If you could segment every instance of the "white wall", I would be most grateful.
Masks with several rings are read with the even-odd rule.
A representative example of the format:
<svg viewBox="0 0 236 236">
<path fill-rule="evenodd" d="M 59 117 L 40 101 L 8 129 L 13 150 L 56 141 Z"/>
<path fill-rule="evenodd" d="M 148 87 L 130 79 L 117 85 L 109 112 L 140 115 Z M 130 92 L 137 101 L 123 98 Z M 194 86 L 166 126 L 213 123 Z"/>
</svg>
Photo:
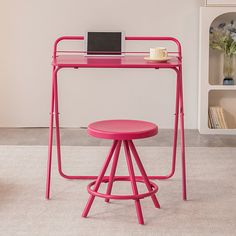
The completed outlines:
<svg viewBox="0 0 236 236">
<path fill-rule="evenodd" d="M 185 120 L 186 128 L 197 128 L 198 53 L 198 32 L 199 10 L 201 0 L 148 0 L 144 1 L 130 0 L 45 0 L 0 0 L 0 25 L 1 29 L 0 48 L 0 127 L 43 127 L 48 126 L 49 116 L 51 84 L 51 59 L 53 42 L 58 37 L 64 35 L 80 35 L 89 30 L 124 30 L 128 36 L 173 36 L 179 39 L 183 47 L 183 69 L 185 108 Z M 124 70 L 106 69 L 81 69 L 79 70 L 66 70 L 59 72 L 61 125 L 68 127 L 86 126 L 88 122 L 105 118 L 125 118 L 144 119 L 157 122 L 161 128 L 172 128 L 173 122 L 175 92 L 174 88 L 175 76 L 174 72 L 137 69 Z"/>
</svg>

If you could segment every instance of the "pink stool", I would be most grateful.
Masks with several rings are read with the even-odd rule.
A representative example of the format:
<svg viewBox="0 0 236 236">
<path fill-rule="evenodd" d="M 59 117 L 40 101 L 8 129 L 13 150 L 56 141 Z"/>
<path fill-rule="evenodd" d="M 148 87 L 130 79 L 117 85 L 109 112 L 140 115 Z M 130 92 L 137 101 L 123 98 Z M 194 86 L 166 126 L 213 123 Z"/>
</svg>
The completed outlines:
<svg viewBox="0 0 236 236">
<path fill-rule="evenodd" d="M 82 214 L 83 217 L 87 217 L 88 214 L 95 197 L 95 196 L 105 198 L 105 202 L 109 202 L 109 199 L 134 200 L 137 214 L 138 220 L 140 224 L 144 224 L 141 206 L 140 203 L 140 199 L 150 196 L 156 208 L 161 208 L 155 195 L 158 190 L 157 185 L 149 180 L 132 140 L 150 137 L 156 135 L 158 131 L 158 127 L 154 124 L 149 122 L 134 120 L 105 120 L 92 123 L 88 127 L 88 134 L 97 138 L 109 139 L 113 139 L 113 144 L 107 157 L 105 161 L 101 171 L 96 181 L 91 182 L 88 186 L 87 189 L 90 196 L 84 210 Z M 123 179 L 125 178 L 117 177 L 115 175 L 118 160 L 120 149 L 122 142 L 123 142 L 125 153 L 129 174 L 129 178 Z M 112 187 L 114 181 L 130 181 L 132 187 L 133 195 L 111 195 Z M 134 171 L 133 165 L 132 163 L 130 149 L 139 169 L 142 176 L 141 178 L 136 177 Z M 136 182 L 144 182 L 147 188 L 148 192 L 139 194 Z M 102 182 L 104 183 L 108 182 L 107 190 L 105 194 L 98 192 L 98 190 Z M 112 158 L 113 154 L 114 155 L 109 178 L 104 177 L 109 164 Z M 93 189 L 90 188 L 94 185 Z"/>
</svg>

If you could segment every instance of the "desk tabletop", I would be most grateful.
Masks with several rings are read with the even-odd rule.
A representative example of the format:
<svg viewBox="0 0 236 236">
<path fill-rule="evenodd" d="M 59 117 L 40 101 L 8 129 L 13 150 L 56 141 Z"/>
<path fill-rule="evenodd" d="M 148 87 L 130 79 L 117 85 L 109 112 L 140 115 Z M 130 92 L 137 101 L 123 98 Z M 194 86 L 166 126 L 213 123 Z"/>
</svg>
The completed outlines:
<svg viewBox="0 0 236 236">
<path fill-rule="evenodd" d="M 145 55 L 138 55 L 112 56 L 87 56 L 75 54 L 64 54 L 60 55 L 57 55 L 55 60 L 52 63 L 53 66 L 64 68 L 101 68 L 151 68 L 155 69 L 164 68 L 175 68 L 181 66 L 181 60 L 177 57 L 170 57 L 169 61 L 164 62 L 148 61 L 144 59 Z"/>
</svg>

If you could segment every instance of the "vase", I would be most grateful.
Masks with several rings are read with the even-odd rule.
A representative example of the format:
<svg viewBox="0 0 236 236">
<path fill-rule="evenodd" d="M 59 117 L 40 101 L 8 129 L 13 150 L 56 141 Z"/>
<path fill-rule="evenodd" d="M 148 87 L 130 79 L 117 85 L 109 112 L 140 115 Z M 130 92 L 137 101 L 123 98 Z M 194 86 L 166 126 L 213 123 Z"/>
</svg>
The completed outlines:
<svg viewBox="0 0 236 236">
<path fill-rule="evenodd" d="M 224 77 L 223 84 L 226 85 L 234 85 L 234 79 L 233 79 L 235 71 L 234 55 L 230 54 L 226 54 L 225 52 L 224 56 L 223 73 Z"/>
</svg>

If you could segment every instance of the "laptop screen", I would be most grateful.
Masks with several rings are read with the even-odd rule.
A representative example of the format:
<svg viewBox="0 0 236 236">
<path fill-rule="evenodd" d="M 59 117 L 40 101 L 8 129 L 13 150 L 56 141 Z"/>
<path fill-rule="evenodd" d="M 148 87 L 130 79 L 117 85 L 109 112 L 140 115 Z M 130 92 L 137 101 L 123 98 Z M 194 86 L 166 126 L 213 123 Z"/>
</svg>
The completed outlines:
<svg viewBox="0 0 236 236">
<path fill-rule="evenodd" d="M 88 32 L 87 35 L 87 54 L 90 55 L 121 55 L 122 49 L 122 32 Z"/>
</svg>

